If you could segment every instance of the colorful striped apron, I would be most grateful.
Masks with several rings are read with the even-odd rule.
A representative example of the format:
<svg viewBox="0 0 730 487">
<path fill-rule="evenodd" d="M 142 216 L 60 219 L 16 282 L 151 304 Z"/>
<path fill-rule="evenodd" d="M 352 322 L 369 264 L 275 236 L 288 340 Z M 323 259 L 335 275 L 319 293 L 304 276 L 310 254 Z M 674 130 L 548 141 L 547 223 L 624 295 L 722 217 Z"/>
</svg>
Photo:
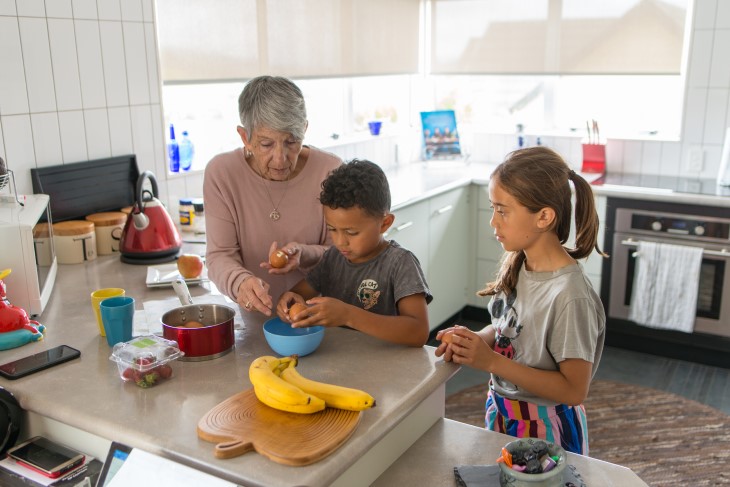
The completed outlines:
<svg viewBox="0 0 730 487">
<path fill-rule="evenodd" d="M 487 429 L 520 438 L 530 437 L 535 438 L 540 438 L 561 446 L 567 451 L 584 455 L 588 455 L 587 421 L 584 406 L 569 406 L 565 405 L 543 406 L 523 401 L 504 398 L 490 389 L 486 404 L 485 425 Z"/>
</svg>

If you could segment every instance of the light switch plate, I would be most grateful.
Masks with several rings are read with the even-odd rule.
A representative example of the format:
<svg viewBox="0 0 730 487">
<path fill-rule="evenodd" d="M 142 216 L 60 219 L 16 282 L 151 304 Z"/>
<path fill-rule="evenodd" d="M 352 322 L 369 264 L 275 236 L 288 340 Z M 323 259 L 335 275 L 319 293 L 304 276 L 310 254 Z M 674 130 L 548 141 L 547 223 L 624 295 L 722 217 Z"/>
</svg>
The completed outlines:
<svg viewBox="0 0 730 487">
<path fill-rule="evenodd" d="M 703 167 L 704 151 L 701 146 L 694 146 L 689 148 L 687 163 L 687 170 L 691 172 L 701 172 Z"/>
</svg>

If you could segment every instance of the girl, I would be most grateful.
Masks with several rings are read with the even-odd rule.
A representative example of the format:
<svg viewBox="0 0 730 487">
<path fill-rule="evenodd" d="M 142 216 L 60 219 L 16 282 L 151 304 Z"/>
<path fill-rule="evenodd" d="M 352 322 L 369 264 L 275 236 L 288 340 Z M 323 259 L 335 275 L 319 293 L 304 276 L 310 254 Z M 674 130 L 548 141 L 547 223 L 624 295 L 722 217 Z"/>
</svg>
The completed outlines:
<svg viewBox="0 0 730 487">
<path fill-rule="evenodd" d="M 497 278 L 477 294 L 492 297 L 488 307 L 493 323 L 477 332 L 458 326 L 438 332 L 437 339 L 452 334 L 436 350 L 436 356 L 492 373 L 486 407 L 485 425 L 488 429 L 519 437 L 536 437 L 561 445 L 566 451 L 588 455 L 587 424 L 583 402 L 587 395 L 590 382 L 599 364 L 605 338 L 605 315 L 602 303 L 576 260 L 587 257 L 594 249 L 606 258 L 596 243 L 599 224 L 590 184 L 570 168 L 560 156 L 549 148 L 540 146 L 514 151 L 496 169 L 490 178 L 489 195 L 493 212 L 490 224 L 505 251 Z M 564 246 L 569 237 L 572 210 L 570 180 L 575 188 L 576 232 L 575 249 Z"/>
</svg>

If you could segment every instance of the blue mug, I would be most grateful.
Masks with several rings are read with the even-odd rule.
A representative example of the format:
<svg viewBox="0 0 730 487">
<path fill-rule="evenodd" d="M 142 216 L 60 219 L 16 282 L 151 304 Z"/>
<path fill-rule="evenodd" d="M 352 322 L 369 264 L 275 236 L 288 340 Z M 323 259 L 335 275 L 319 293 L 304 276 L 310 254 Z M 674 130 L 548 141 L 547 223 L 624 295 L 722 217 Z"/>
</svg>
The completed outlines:
<svg viewBox="0 0 730 487">
<path fill-rule="evenodd" d="M 370 121 L 372 122 L 368 122 L 368 125 L 371 135 L 375 136 L 379 135 L 382 125 L 382 121 Z"/>
<path fill-rule="evenodd" d="M 107 342 L 110 347 L 121 342 L 126 342 L 132 339 L 135 300 L 127 296 L 118 296 L 105 299 L 99 305 L 102 321 L 106 335 Z"/>
</svg>

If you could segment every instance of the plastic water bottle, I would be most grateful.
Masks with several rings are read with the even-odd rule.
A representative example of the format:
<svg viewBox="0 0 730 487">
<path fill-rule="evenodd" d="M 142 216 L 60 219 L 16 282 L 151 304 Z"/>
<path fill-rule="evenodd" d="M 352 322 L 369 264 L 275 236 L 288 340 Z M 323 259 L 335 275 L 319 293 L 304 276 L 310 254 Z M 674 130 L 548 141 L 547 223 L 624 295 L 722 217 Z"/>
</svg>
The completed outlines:
<svg viewBox="0 0 730 487">
<path fill-rule="evenodd" d="M 180 153 L 179 146 L 175 138 L 175 133 L 173 124 L 171 122 L 169 129 L 170 139 L 168 143 L 168 149 L 169 167 L 171 172 L 179 172 L 180 168 Z"/>
<path fill-rule="evenodd" d="M 191 140 L 189 139 L 187 130 L 182 132 L 182 137 L 179 143 L 179 149 L 180 169 L 184 171 L 190 170 L 192 165 L 194 154 L 194 146 Z"/>
</svg>

